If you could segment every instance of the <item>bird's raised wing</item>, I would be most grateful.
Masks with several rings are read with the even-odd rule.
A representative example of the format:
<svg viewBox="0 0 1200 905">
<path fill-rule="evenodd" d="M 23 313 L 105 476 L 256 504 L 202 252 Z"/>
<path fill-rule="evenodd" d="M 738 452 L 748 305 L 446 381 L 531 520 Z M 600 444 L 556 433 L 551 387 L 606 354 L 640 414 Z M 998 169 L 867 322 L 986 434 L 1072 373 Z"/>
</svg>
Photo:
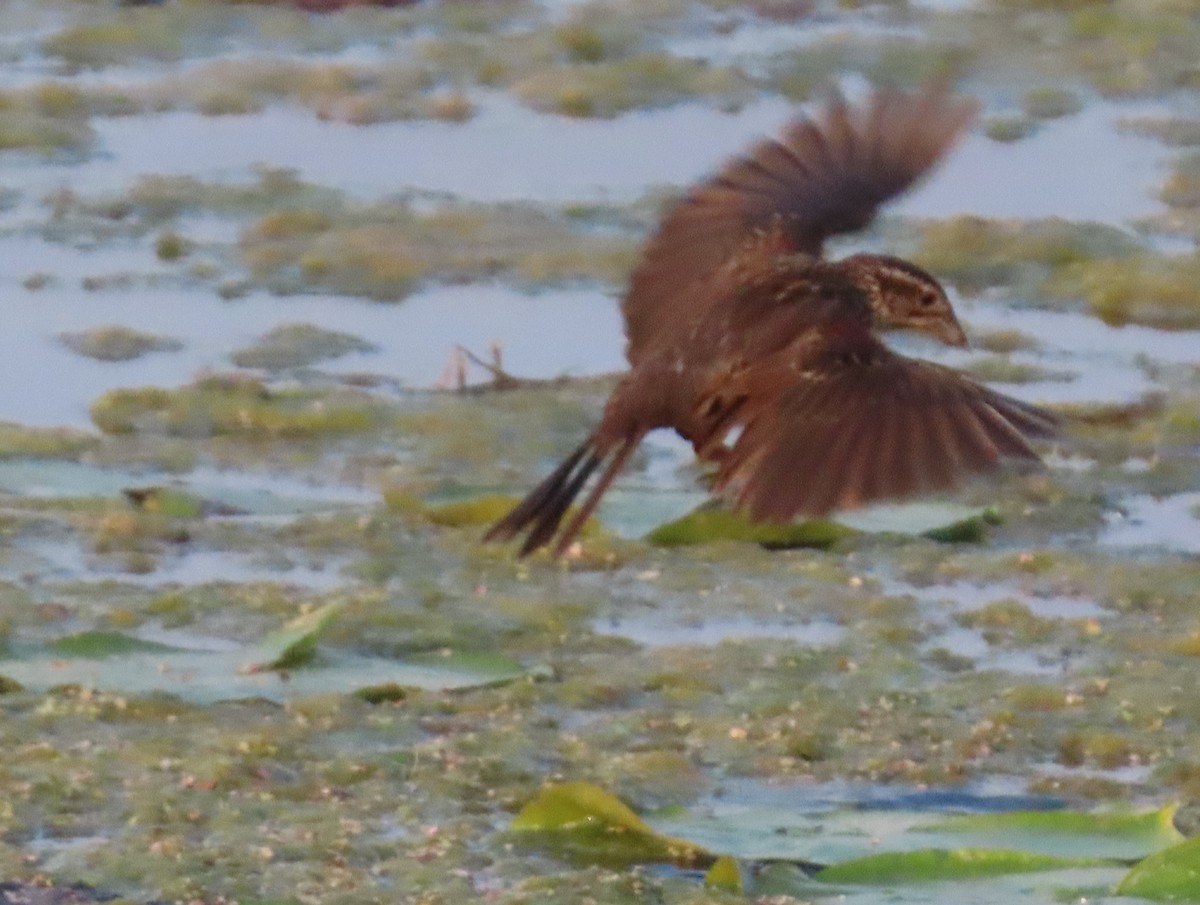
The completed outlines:
<svg viewBox="0 0 1200 905">
<path fill-rule="evenodd" d="M 851 109 L 837 93 L 817 120 L 801 116 L 790 124 L 779 139 L 763 141 L 694 188 L 665 214 L 632 277 L 622 308 L 626 323 L 629 361 L 634 364 L 654 338 L 685 319 L 695 306 L 715 297 L 702 291 L 704 284 L 754 233 L 769 232 L 779 251 L 819 255 L 826 238 L 866 227 L 881 204 L 906 190 L 944 154 L 976 113 L 976 102 L 951 95 L 944 88 L 935 86 L 918 93 L 878 91 L 862 109 Z"/>
<path fill-rule="evenodd" d="M 742 428 L 731 449 L 721 455 L 716 484 L 754 519 L 779 522 L 803 516 L 821 516 L 832 510 L 947 488 L 969 475 L 993 469 L 1002 457 L 1038 460 L 1026 438 L 1055 435 L 1058 422 L 1052 413 L 996 392 L 951 369 L 893 353 L 867 331 L 852 328 L 750 366 L 720 390 L 729 415 L 721 429 Z"/>
</svg>

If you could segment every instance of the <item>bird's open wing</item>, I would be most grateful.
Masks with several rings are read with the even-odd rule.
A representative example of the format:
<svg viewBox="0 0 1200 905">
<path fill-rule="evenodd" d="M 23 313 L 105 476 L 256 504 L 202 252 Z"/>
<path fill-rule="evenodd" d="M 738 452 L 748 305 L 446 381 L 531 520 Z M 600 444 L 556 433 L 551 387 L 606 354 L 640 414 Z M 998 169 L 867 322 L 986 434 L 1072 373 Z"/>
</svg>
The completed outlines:
<svg viewBox="0 0 1200 905">
<path fill-rule="evenodd" d="M 755 232 L 770 232 L 779 250 L 819 255 L 827 237 L 864 228 L 882 203 L 906 190 L 942 156 L 976 113 L 976 102 L 951 95 L 941 87 L 929 87 L 920 93 L 878 91 L 864 108 L 852 109 L 837 94 L 817 120 L 801 117 L 791 123 L 780 138 L 762 142 L 695 187 L 666 213 L 635 271 L 622 306 L 627 328 L 629 360 L 634 364 L 654 337 L 686 318 L 693 306 L 715 298 L 702 290 L 706 282 Z"/>
<path fill-rule="evenodd" d="M 993 469 L 1001 457 L 1038 460 L 1026 438 L 1055 435 L 1058 421 L 1052 413 L 994 391 L 951 369 L 895 354 L 865 330 L 851 329 L 749 367 L 720 390 L 730 414 L 722 429 L 742 428 L 732 447 L 721 456 L 716 485 L 756 520 L 785 521 L 799 515 L 820 516 L 832 510 L 947 488 L 971 474 Z"/>
</svg>

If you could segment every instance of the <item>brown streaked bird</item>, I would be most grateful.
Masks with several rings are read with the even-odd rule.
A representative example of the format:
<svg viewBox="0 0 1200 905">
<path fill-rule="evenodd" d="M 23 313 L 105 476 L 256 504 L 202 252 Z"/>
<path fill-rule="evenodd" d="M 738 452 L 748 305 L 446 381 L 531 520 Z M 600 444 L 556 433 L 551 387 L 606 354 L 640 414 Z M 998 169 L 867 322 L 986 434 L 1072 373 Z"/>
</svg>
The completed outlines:
<svg viewBox="0 0 1200 905">
<path fill-rule="evenodd" d="M 599 426 L 565 461 L 487 533 L 486 540 L 506 540 L 525 533 L 521 556 L 554 541 L 554 555 L 563 554 L 646 433 L 671 427 L 692 444 L 698 457 L 716 465 L 714 489 L 755 520 L 777 522 L 951 487 L 970 474 L 989 471 L 1004 457 L 1037 461 L 1027 438 L 1052 436 L 1058 420 L 1047 411 L 996 392 L 952 369 L 894 353 L 880 340 L 880 330 L 915 330 L 952 346 L 966 346 L 966 337 L 940 284 L 923 269 L 890 255 L 858 254 L 831 262 L 821 255 L 827 238 L 866 227 L 881 204 L 907 190 L 943 156 L 973 118 L 977 105 L 933 85 L 916 94 L 881 90 L 857 110 L 836 94 L 818 119 L 798 117 L 777 140 L 765 140 L 697 186 L 667 212 L 644 252 L 622 304 L 631 366 L 608 400 Z M 561 526 L 571 504 L 602 465 L 599 478 L 565 526 Z"/>
</svg>

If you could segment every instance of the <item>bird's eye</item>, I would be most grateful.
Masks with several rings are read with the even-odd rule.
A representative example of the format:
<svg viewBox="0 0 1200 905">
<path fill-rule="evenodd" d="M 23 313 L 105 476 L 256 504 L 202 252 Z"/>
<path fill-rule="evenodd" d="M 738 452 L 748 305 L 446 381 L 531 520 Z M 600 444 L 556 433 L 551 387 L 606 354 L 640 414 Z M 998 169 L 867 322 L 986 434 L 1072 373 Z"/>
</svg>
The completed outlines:
<svg viewBox="0 0 1200 905">
<path fill-rule="evenodd" d="M 932 307 L 938 300 L 936 294 L 929 290 L 923 292 L 920 298 L 920 305 L 923 307 Z"/>
</svg>

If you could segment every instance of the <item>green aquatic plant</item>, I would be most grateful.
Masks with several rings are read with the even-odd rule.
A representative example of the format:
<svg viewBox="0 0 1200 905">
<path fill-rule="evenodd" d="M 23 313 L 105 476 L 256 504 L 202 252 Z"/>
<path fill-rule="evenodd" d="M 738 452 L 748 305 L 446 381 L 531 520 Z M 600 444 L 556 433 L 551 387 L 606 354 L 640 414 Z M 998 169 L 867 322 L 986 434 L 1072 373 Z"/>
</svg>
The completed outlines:
<svg viewBox="0 0 1200 905">
<path fill-rule="evenodd" d="M 1155 853 L 1132 868 L 1116 887 L 1115 894 L 1154 901 L 1187 902 L 1200 900 L 1200 839 L 1193 838 L 1160 852 Z"/>
<path fill-rule="evenodd" d="M 83 152 L 90 148 L 95 138 L 95 133 L 87 121 L 76 117 L 65 118 L 53 117 L 25 109 L 0 107 L 0 151 L 11 150 L 32 151 L 47 154 L 55 152 Z"/>
<path fill-rule="evenodd" d="M 0 421 L 0 460 L 15 458 L 56 459 L 73 459 L 96 448 L 98 444 L 97 437 L 90 433 L 72 428 L 53 428 L 31 427 Z"/>
<path fill-rule="evenodd" d="M 172 391 L 158 388 L 118 389 L 104 394 L 90 407 L 94 424 L 107 434 L 144 433 L 194 437 L 227 435 L 268 438 L 298 438 L 361 432 L 381 425 L 381 408 L 365 395 L 356 392 L 326 393 L 304 390 L 271 391 L 254 379 L 213 377 Z"/>
<path fill-rule="evenodd" d="M 995 877 L 1007 874 L 1102 866 L 1108 863 L 1103 859 L 1080 857 L 1067 858 L 1015 850 L 928 849 L 915 851 L 875 854 L 827 867 L 815 873 L 815 879 L 828 883 L 878 885 L 888 885 Z"/>
<path fill-rule="evenodd" d="M 1019 141 L 1033 135 L 1037 129 L 1037 124 L 1035 120 L 1029 117 L 1006 116 L 1008 117 L 989 117 L 984 124 L 985 134 L 994 141 L 1006 143 Z"/>
<path fill-rule="evenodd" d="M 296 323 L 279 325 L 261 337 L 253 346 L 234 352 L 231 357 L 234 364 L 243 368 L 254 368 L 272 371 L 306 367 L 321 361 L 341 357 L 349 354 L 374 351 L 378 347 L 354 335 L 336 331 L 326 330 L 311 324 Z"/>
<path fill-rule="evenodd" d="M 152 352 L 164 352 L 177 351 L 183 348 L 182 342 L 173 338 L 150 334 L 122 326 L 105 326 L 81 332 L 66 332 L 59 335 L 59 341 L 76 353 L 85 357 L 113 362 L 134 360 Z"/>
<path fill-rule="evenodd" d="M 661 54 L 648 54 L 617 61 L 575 66 L 549 67 L 518 81 L 512 88 L 518 98 L 535 109 L 578 117 L 612 117 L 624 111 L 665 105 L 685 98 L 702 97 L 726 107 L 739 107 L 752 97 L 753 86 L 749 79 L 737 69 Z"/>
<path fill-rule="evenodd" d="M 1097 317 L 1116 326 L 1131 323 L 1168 329 L 1194 329 L 1200 326 L 1200 297 L 1194 289 L 1200 281 L 1200 259 L 1193 255 L 1159 255 L 1146 252 L 1139 255 L 1078 261 L 1060 270 L 1046 281 L 1044 289 L 1048 296 L 1065 299 L 1082 298 Z"/>
<path fill-rule="evenodd" d="M 510 825 L 512 838 L 526 845 L 549 850 L 561 857 L 589 864 L 620 866 L 642 863 L 666 862 L 684 865 L 707 865 L 714 857 L 696 844 L 658 834 L 628 806 L 600 788 L 586 782 L 570 782 L 547 787 L 515 816 Z"/>
<path fill-rule="evenodd" d="M 278 292 L 334 291 L 385 301 L 402 299 L 428 279 L 457 281 L 505 276 L 531 285 L 585 279 L 619 282 L 632 264 L 636 245 L 633 236 L 594 235 L 560 214 L 530 205 L 454 205 L 426 212 L 402 200 L 340 210 L 293 208 L 268 213 L 242 234 L 238 248 L 254 280 Z"/>
<path fill-rule="evenodd" d="M 827 520 L 811 520 L 792 525 L 775 525 L 752 522 L 746 517 L 719 506 L 702 506 L 684 517 L 656 528 L 646 538 L 653 544 L 664 546 L 677 546 L 724 540 L 749 541 L 773 548 L 807 547 L 827 550 L 838 542 L 855 534 L 854 530 Z"/>
<path fill-rule="evenodd" d="M 1110 259 L 1116 262 L 1134 256 L 1140 249 L 1139 244 L 1120 229 L 1099 223 L 1075 223 L 1059 219 L 1024 221 L 1003 221 L 964 216 L 924 224 L 916 257 L 921 263 L 966 291 L 979 291 L 989 286 L 1029 282 L 1037 286 L 1050 275 L 1070 265 L 1090 262 L 1096 259 Z"/>
<path fill-rule="evenodd" d="M 1032 119 L 1039 120 L 1059 118 L 1073 114 L 1082 109 L 1082 102 L 1078 95 L 1068 89 L 1057 87 L 1044 87 L 1027 91 L 1022 99 L 1022 106 L 1026 115 Z"/>
</svg>

